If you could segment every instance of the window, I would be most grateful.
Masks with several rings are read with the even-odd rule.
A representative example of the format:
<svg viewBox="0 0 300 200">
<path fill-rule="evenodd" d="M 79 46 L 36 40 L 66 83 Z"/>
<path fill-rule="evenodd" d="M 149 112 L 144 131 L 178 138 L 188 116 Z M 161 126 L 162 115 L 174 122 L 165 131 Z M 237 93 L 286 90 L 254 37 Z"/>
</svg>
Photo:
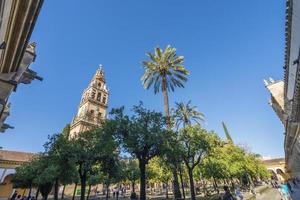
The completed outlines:
<svg viewBox="0 0 300 200">
<path fill-rule="evenodd" d="M 91 98 L 94 99 L 96 94 L 94 93 L 96 92 L 92 92 L 91 94 Z"/>
<path fill-rule="evenodd" d="M 106 102 L 106 96 L 104 96 L 102 100 L 102 103 L 105 104 Z"/>
<path fill-rule="evenodd" d="M 99 81 L 98 83 L 98 87 L 101 87 L 101 83 Z"/>
<path fill-rule="evenodd" d="M 101 94 L 100 91 L 97 95 L 97 101 L 101 101 Z"/>
</svg>

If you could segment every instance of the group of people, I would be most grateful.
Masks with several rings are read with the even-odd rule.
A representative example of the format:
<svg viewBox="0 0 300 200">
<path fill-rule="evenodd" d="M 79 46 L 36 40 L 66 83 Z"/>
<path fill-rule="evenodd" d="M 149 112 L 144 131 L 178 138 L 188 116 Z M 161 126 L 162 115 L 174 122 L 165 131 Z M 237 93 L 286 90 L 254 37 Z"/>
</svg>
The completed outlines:
<svg viewBox="0 0 300 200">
<path fill-rule="evenodd" d="M 26 196 L 18 194 L 16 190 L 11 197 L 10 200 L 35 200 L 35 197 L 33 196 Z"/>
<path fill-rule="evenodd" d="M 224 186 L 224 190 L 225 192 L 223 196 L 222 200 L 235 200 L 235 199 L 232 194 L 231 195 L 230 188 L 228 186 Z M 239 187 L 238 186 L 235 190 L 235 194 L 236 198 L 240 199 L 238 200 L 243 200 L 244 198 L 242 193 Z"/>
<path fill-rule="evenodd" d="M 295 179 L 290 179 L 287 181 L 283 183 L 278 187 L 277 187 L 281 195 L 283 200 L 287 200 L 292 199 L 291 196 L 296 195 L 298 199 L 300 194 L 294 194 L 296 193 L 300 193 L 296 191 L 299 191 L 300 187 L 300 180 L 297 178 L 293 178 Z"/>
<path fill-rule="evenodd" d="M 230 188 L 228 186 L 224 186 L 224 190 L 225 192 L 223 196 L 222 200 L 233 200 L 237 199 L 238 200 L 242 200 L 244 199 L 244 195 L 242 194 L 241 189 L 237 186 L 234 191 L 235 195 L 236 198 L 234 198 L 230 191 Z M 256 196 L 256 192 L 255 187 L 251 185 L 250 188 L 250 193 L 255 196 Z"/>
<path fill-rule="evenodd" d="M 120 187 L 122 188 L 115 187 L 113 190 L 113 198 L 117 198 L 118 199 L 121 192 L 121 196 L 124 197 L 125 197 L 126 192 L 126 188 L 124 187 Z"/>
</svg>

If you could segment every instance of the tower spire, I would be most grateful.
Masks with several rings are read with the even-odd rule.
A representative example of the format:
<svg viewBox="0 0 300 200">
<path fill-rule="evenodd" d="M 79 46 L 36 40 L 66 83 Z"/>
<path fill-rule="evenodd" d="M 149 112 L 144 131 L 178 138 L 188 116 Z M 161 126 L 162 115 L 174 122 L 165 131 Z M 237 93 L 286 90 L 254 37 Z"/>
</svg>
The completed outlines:
<svg viewBox="0 0 300 200">
<path fill-rule="evenodd" d="M 88 86 L 84 91 L 80 102 L 77 114 L 74 118 L 71 124 L 70 129 L 70 137 L 76 137 L 80 133 L 100 126 L 106 118 L 106 111 L 108 103 L 108 95 L 109 95 L 105 80 L 103 67 L 104 66 L 100 65 L 93 77 Z"/>
</svg>

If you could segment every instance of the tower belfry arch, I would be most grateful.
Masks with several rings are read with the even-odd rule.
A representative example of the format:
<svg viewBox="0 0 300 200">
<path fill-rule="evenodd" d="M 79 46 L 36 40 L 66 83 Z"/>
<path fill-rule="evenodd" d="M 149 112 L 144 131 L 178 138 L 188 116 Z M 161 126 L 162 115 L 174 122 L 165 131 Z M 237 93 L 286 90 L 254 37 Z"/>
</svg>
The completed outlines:
<svg viewBox="0 0 300 200">
<path fill-rule="evenodd" d="M 105 74 L 102 65 L 100 65 L 89 84 L 87 88 L 83 92 L 76 116 L 73 119 L 70 125 L 70 138 L 76 137 L 79 133 L 93 129 L 99 127 L 103 122 L 106 118 L 106 111 L 108 104 L 108 100 L 109 92 L 106 83 L 105 78 Z"/>
</svg>

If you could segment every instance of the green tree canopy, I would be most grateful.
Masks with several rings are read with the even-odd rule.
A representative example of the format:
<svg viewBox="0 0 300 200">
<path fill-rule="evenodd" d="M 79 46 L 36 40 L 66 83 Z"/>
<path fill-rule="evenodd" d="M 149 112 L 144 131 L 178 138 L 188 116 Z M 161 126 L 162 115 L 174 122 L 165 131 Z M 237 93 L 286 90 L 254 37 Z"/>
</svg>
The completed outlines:
<svg viewBox="0 0 300 200">
<path fill-rule="evenodd" d="M 138 159 L 140 172 L 140 197 L 142 200 L 146 199 L 146 193 L 145 189 L 146 185 L 146 178 L 145 174 L 146 170 L 146 166 L 151 159 L 156 156 L 160 154 L 161 146 L 166 130 L 164 129 L 165 123 L 165 117 L 160 113 L 146 109 L 141 105 L 135 106 L 132 108 L 133 114 L 131 117 L 124 115 L 124 108 L 118 109 L 114 109 L 111 114 L 112 114 L 112 118 L 110 122 L 114 125 L 115 129 L 115 134 L 119 140 L 122 148 L 127 152 L 131 154 L 133 157 Z"/>
<path fill-rule="evenodd" d="M 202 128 L 201 126 L 197 125 L 189 125 L 191 126 L 187 126 L 179 131 L 179 140 L 181 151 L 181 155 L 187 169 L 190 181 L 191 197 L 192 200 L 195 200 L 194 182 L 193 177 L 193 171 L 196 166 L 199 165 L 205 156 L 208 155 L 211 149 L 212 138 L 218 137 L 212 132 L 209 132 Z"/>
</svg>

